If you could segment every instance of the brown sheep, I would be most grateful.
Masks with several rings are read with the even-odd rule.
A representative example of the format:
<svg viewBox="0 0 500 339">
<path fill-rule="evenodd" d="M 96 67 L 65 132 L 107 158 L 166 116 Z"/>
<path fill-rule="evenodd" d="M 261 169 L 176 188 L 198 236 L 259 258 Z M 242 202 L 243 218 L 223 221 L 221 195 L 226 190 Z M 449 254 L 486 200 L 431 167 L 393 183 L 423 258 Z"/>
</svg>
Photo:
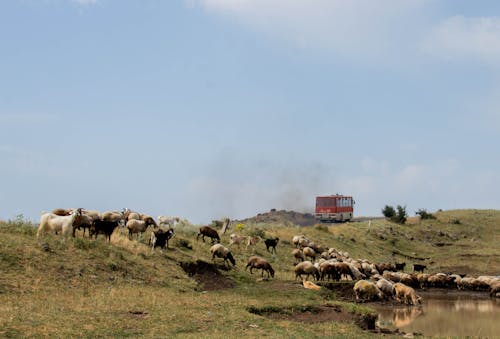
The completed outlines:
<svg viewBox="0 0 500 339">
<path fill-rule="evenodd" d="M 266 271 L 268 275 L 268 277 L 274 277 L 275 272 L 270 263 L 265 259 L 257 256 L 253 256 L 248 259 L 248 262 L 245 268 L 245 271 L 249 266 L 250 268 L 250 273 L 253 274 L 253 269 L 261 269 L 261 276 L 263 276 L 264 271 Z"/>
<path fill-rule="evenodd" d="M 416 305 L 421 304 L 421 297 L 416 294 L 413 288 L 412 288 L 401 283 L 395 283 L 394 286 L 395 299 L 399 302 L 401 302 L 410 305 Z"/>
<path fill-rule="evenodd" d="M 302 280 L 302 275 L 306 275 L 306 280 L 308 279 L 310 275 L 311 275 L 317 279 L 315 280 L 319 280 L 320 277 L 318 269 L 309 261 L 305 261 L 296 265 L 294 269 L 295 274 L 295 278 L 296 280 L 299 276 Z"/>
<path fill-rule="evenodd" d="M 313 248 L 308 247 L 304 247 L 302 250 L 303 253 L 305 257 L 309 257 L 310 258 L 314 261 L 316 258 L 316 253 Z"/>
<path fill-rule="evenodd" d="M 215 242 L 220 243 L 220 238 L 218 233 L 215 229 L 208 226 L 202 226 L 201 228 L 200 226 L 199 232 L 197 235 L 197 241 L 201 235 L 202 237 L 203 242 L 205 242 L 205 236 L 211 238 L 211 242 L 213 243 Z"/>
<path fill-rule="evenodd" d="M 292 250 L 292 254 L 296 260 L 295 264 L 296 264 L 305 260 L 305 257 L 301 249 L 295 248 L 297 249 Z"/>
</svg>

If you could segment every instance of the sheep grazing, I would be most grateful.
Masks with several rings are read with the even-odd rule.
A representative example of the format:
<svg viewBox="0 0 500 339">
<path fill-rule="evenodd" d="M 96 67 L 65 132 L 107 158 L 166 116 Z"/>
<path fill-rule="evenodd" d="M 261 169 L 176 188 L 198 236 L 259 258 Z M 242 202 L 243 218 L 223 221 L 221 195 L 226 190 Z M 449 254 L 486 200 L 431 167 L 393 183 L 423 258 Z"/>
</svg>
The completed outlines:
<svg viewBox="0 0 500 339">
<path fill-rule="evenodd" d="M 151 233 L 150 244 L 152 247 L 153 252 L 156 247 L 160 247 L 162 249 L 166 247 L 168 250 L 168 241 L 172 238 L 174 234 L 174 230 L 171 228 L 167 229 L 169 230 L 163 230 L 161 229 L 155 230 Z"/>
<path fill-rule="evenodd" d="M 215 242 L 220 243 L 220 238 L 218 232 L 214 229 L 208 226 L 202 226 L 201 228 L 200 226 L 199 232 L 197 235 L 197 241 L 201 235 L 202 237 L 203 242 L 205 242 L 205 236 L 211 238 L 211 242 L 213 243 Z"/>
<path fill-rule="evenodd" d="M 77 217 L 81 216 L 81 210 L 83 209 L 79 208 L 70 215 L 65 216 L 61 216 L 51 213 L 45 213 L 41 216 L 40 220 L 40 224 L 37 233 L 36 237 L 38 238 L 42 235 L 47 231 L 54 231 L 56 234 L 61 231 L 64 236 L 69 235 L 73 230 L 73 224 Z"/>
<path fill-rule="evenodd" d="M 323 280 L 326 278 L 328 279 L 337 280 L 337 281 L 341 279 L 341 277 L 335 265 L 335 262 L 331 261 L 325 261 L 320 264 L 319 269 L 320 275 L 320 279 Z"/>
<path fill-rule="evenodd" d="M 89 230 L 89 234 L 91 238 L 94 234 L 96 239 L 97 239 L 98 234 L 104 234 L 108 241 L 109 243 L 110 241 L 111 236 L 115 229 L 119 227 L 119 221 L 115 221 L 103 220 L 97 219 L 99 220 L 94 220 Z"/>
<path fill-rule="evenodd" d="M 316 258 L 316 253 L 313 248 L 308 247 L 304 247 L 302 250 L 303 253 L 305 257 L 309 257 L 314 261 Z"/>
<path fill-rule="evenodd" d="M 395 283 L 394 285 L 394 289 L 395 299 L 399 302 L 401 302 L 410 305 L 416 305 L 421 304 L 421 297 L 416 294 L 413 288 L 405 285 L 401 283 Z"/>
<path fill-rule="evenodd" d="M 356 301 L 362 301 L 381 300 L 385 298 L 381 290 L 377 287 L 375 283 L 365 280 L 360 280 L 356 282 L 353 288 L 356 297 Z"/>
<path fill-rule="evenodd" d="M 215 257 L 223 258 L 225 264 L 228 260 L 234 267 L 236 264 L 235 260 L 229 249 L 220 244 L 214 244 L 210 249 L 210 250 L 212 254 L 212 260 L 216 261 L 215 260 Z"/>
<path fill-rule="evenodd" d="M 268 277 L 273 277 L 274 279 L 274 275 L 275 271 L 270 264 L 266 259 L 256 256 L 251 256 L 253 257 L 250 257 L 247 264 L 245 268 L 245 271 L 249 266 L 250 268 L 250 273 L 253 274 L 253 269 L 261 269 L 261 276 L 263 276 L 264 271 L 266 271 L 268 275 Z"/>
<path fill-rule="evenodd" d="M 156 229 L 157 225 L 152 218 L 149 219 L 144 221 L 145 220 L 139 220 L 133 219 L 129 220 L 126 224 L 126 228 L 129 230 L 129 239 L 131 239 L 133 234 L 135 234 L 144 233 L 148 227 L 148 226 L 153 225 Z"/>
<path fill-rule="evenodd" d="M 268 238 L 264 240 L 264 242 L 266 246 L 267 251 L 273 253 L 273 251 L 276 255 L 276 247 L 279 241 L 279 238 L 277 237 L 275 238 Z M 271 251 L 268 249 L 271 248 Z"/>
<path fill-rule="evenodd" d="M 296 264 L 297 263 L 301 262 L 305 260 L 305 257 L 301 249 L 295 248 L 297 249 L 292 250 L 292 254 L 296 260 Z"/>
<path fill-rule="evenodd" d="M 305 244 L 309 242 L 309 240 L 303 235 L 297 235 L 292 238 L 292 240 L 293 244 L 297 247 L 301 247 L 302 243 L 306 246 L 302 246 L 303 247 L 307 246 L 307 244 Z"/>
<path fill-rule="evenodd" d="M 235 244 L 238 246 L 239 249 L 240 245 L 241 244 L 247 241 L 247 237 L 245 236 L 241 236 L 234 233 L 233 232 L 230 236 L 230 239 L 229 246 L 231 246 Z"/>
<path fill-rule="evenodd" d="M 394 283 L 382 277 L 380 277 L 380 278 L 376 283 L 377 287 L 383 292 L 386 297 L 392 297 L 394 294 Z"/>
<path fill-rule="evenodd" d="M 159 225 L 168 225 L 169 228 L 173 228 L 177 222 L 178 223 L 180 220 L 181 219 L 177 216 L 164 216 L 160 215 L 162 216 L 158 216 L 157 220 Z"/>
<path fill-rule="evenodd" d="M 306 275 L 306 280 L 308 279 L 311 274 L 317 281 L 320 279 L 320 275 L 318 270 L 319 269 L 314 266 L 312 262 L 308 261 L 304 261 L 296 265 L 294 269 L 295 274 L 295 278 L 296 280 L 298 276 L 299 277 L 303 280 L 302 275 Z"/>
<path fill-rule="evenodd" d="M 352 273 L 351 266 L 348 264 L 343 262 L 334 263 L 334 264 L 338 274 L 340 277 L 345 276 L 346 278 L 350 276 L 351 280 L 355 280 L 356 278 L 354 274 Z"/>
</svg>

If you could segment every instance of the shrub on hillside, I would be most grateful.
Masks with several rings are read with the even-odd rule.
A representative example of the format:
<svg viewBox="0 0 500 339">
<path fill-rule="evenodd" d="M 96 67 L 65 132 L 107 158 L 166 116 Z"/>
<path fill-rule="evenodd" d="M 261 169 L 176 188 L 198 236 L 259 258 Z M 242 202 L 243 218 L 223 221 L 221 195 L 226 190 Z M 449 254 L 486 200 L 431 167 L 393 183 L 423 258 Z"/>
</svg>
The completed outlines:
<svg viewBox="0 0 500 339">
<path fill-rule="evenodd" d="M 416 212 L 417 216 L 418 214 L 422 220 L 431 219 L 436 219 L 436 217 L 432 214 L 428 212 L 424 209 L 420 209 Z"/>
<path fill-rule="evenodd" d="M 395 210 L 392 206 L 388 205 L 387 205 L 382 209 L 382 213 L 386 218 L 391 219 L 396 215 L 396 211 Z"/>
<path fill-rule="evenodd" d="M 404 206 L 398 205 L 396 209 L 390 205 L 386 205 L 382 210 L 383 215 L 388 219 L 396 223 L 403 224 L 405 224 L 408 216 L 406 211 L 406 207 Z"/>
</svg>

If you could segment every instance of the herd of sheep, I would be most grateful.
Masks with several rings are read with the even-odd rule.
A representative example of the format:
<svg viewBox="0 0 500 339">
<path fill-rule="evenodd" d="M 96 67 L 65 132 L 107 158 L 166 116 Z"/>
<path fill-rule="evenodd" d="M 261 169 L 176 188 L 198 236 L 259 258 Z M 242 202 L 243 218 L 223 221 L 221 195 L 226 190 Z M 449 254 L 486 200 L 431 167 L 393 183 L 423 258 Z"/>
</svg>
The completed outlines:
<svg viewBox="0 0 500 339">
<path fill-rule="evenodd" d="M 444 273 L 424 273 L 425 265 L 414 264 L 412 273 L 399 272 L 404 270 L 405 263 L 372 263 L 365 259 L 352 259 L 347 252 L 338 251 L 337 249 L 324 247 L 302 235 L 296 235 L 292 240 L 295 247 L 291 253 L 295 263 L 294 271 L 295 279 L 299 278 L 304 281 L 304 286 L 317 286 L 308 281 L 311 276 L 317 281 L 332 280 L 339 281 L 344 279 L 356 281 L 353 289 L 357 301 L 384 300 L 392 298 L 396 301 L 410 305 L 421 304 L 421 297 L 417 295 L 414 288 L 436 287 L 441 288 L 456 288 L 462 290 L 472 290 L 489 291 L 492 297 L 500 297 L 500 276 L 483 276 L 475 277 Z M 152 247 L 168 248 L 168 241 L 174 234 L 174 224 L 180 221 L 178 217 L 158 216 L 158 224 L 151 216 L 124 209 L 120 212 L 100 212 L 92 210 L 80 209 L 58 209 L 41 215 L 37 238 L 50 231 L 67 236 L 71 234 L 75 237 L 75 231 L 83 228 L 83 235 L 87 229 L 90 237 L 103 233 L 110 242 L 111 235 L 120 225 L 128 230 L 129 238 L 136 234 L 144 233 L 150 225 L 154 228 L 149 242 Z M 218 230 L 209 226 L 201 226 L 196 239 L 210 238 L 213 245 L 210 249 L 212 259 L 221 258 L 226 264 L 237 265 L 229 248 L 222 245 Z M 245 269 L 250 268 L 250 274 L 255 269 L 261 270 L 261 275 L 267 274 L 267 278 L 273 278 L 275 272 L 270 263 L 264 258 L 253 255 L 248 260 Z M 244 236 L 232 233 L 230 237 L 229 246 L 255 246 L 262 238 L 254 236 Z M 280 238 L 268 238 L 263 240 L 268 252 L 275 253 Z M 159 225 L 167 225 L 168 229 L 162 229 Z"/>
<path fill-rule="evenodd" d="M 102 234 L 110 241 L 112 233 L 121 225 L 126 228 L 130 239 L 136 234 L 141 234 L 145 232 L 150 225 L 155 230 L 151 233 L 150 244 L 154 250 L 155 247 L 168 247 L 168 240 L 173 236 L 174 232 L 173 227 L 175 223 L 180 221 L 178 217 L 158 216 L 159 224 L 149 215 L 132 211 L 126 207 L 121 212 L 115 211 L 107 211 L 102 213 L 95 210 L 88 210 L 80 208 L 76 209 L 61 209 L 59 208 L 47 213 L 42 213 L 37 233 L 37 238 L 40 238 L 45 233 L 49 231 L 67 236 L 71 233 L 74 238 L 76 230 L 83 230 L 83 236 L 87 229 L 90 237 Z M 170 226 L 167 231 L 157 226 L 164 225 Z"/>
<path fill-rule="evenodd" d="M 318 281 L 328 279 L 338 280 L 347 279 L 355 281 L 354 290 L 357 300 L 381 300 L 392 298 L 399 302 L 411 305 L 421 304 L 421 297 L 416 294 L 414 288 L 456 288 L 460 290 L 489 291 L 491 297 L 500 297 L 500 276 L 482 276 L 476 277 L 447 273 L 424 273 L 426 265 L 414 264 L 412 273 L 399 272 L 404 270 L 406 263 L 372 263 L 365 259 L 352 259 L 347 252 L 338 251 L 334 248 L 325 248 L 301 235 L 293 237 L 293 242 L 296 247 L 292 252 L 295 260 L 300 262 L 295 266 L 296 278 L 305 275 L 306 280 L 311 275 Z"/>
</svg>

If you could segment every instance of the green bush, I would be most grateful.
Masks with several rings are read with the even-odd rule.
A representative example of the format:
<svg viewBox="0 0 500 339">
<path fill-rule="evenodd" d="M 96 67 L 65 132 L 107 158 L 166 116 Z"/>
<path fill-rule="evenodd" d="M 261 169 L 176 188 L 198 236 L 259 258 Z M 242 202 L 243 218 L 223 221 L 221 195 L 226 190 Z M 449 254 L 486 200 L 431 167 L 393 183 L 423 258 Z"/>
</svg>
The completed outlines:
<svg viewBox="0 0 500 339">
<path fill-rule="evenodd" d="M 424 209 L 419 209 L 416 213 L 416 215 L 419 215 L 422 220 L 431 219 L 436 219 L 436 218 L 433 214 L 429 213 Z"/>
<path fill-rule="evenodd" d="M 386 218 L 391 219 L 396 215 L 396 211 L 395 210 L 392 206 L 388 205 L 387 205 L 382 209 L 382 213 Z"/>
<path fill-rule="evenodd" d="M 383 215 L 388 219 L 396 223 L 403 224 L 405 224 L 407 217 L 406 206 L 404 206 L 398 205 L 396 209 L 390 205 L 386 205 L 382 210 Z"/>
</svg>

